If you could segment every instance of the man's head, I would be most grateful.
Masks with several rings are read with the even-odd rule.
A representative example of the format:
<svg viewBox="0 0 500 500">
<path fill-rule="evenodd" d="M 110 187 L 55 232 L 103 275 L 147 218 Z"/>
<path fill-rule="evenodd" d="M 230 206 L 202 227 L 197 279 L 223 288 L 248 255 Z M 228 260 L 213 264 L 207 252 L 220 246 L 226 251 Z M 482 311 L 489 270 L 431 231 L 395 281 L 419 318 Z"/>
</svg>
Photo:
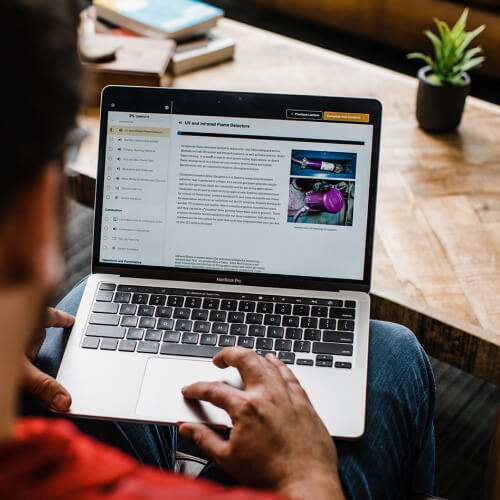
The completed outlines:
<svg viewBox="0 0 500 500">
<path fill-rule="evenodd" d="M 77 32 L 79 6 L 77 0 L 2 0 L 0 21 L 0 45 L 2 49 L 2 102 L 0 106 L 1 177 L 0 182 L 0 285 L 13 285 L 27 281 L 38 284 L 47 294 L 61 275 L 61 222 L 63 183 L 63 161 L 68 133 L 74 127 L 76 115 L 80 106 L 82 72 L 77 52 Z"/>
</svg>

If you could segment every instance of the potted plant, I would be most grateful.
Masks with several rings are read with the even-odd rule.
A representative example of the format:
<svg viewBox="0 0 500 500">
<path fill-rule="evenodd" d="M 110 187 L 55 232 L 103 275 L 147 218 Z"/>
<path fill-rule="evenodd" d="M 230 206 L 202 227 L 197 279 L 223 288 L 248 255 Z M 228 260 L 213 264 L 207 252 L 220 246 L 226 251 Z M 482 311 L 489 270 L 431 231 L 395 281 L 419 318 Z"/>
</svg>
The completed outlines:
<svg viewBox="0 0 500 500">
<path fill-rule="evenodd" d="M 434 50 L 434 57 L 420 53 L 410 53 L 407 57 L 411 59 L 421 59 L 428 64 L 418 71 L 418 84 L 416 114 L 420 127 L 429 132 L 441 133 L 454 131 L 460 122 L 464 107 L 466 97 L 470 89 L 470 78 L 467 72 L 481 64 L 486 59 L 481 55 L 482 49 L 477 47 L 466 50 L 473 39 L 485 29 L 484 24 L 470 32 L 466 32 L 466 25 L 469 9 L 465 9 L 456 23 L 451 30 L 447 23 L 438 19 L 434 19 L 438 29 L 439 36 L 429 30 L 424 32 L 432 43 Z"/>
</svg>

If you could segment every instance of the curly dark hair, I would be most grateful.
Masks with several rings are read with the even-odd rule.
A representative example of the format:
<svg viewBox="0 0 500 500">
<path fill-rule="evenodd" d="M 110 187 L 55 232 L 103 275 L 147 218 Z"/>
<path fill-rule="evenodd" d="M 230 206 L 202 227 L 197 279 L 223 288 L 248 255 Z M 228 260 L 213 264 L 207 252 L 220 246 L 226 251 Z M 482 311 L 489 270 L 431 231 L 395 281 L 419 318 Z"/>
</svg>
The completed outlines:
<svg viewBox="0 0 500 500">
<path fill-rule="evenodd" d="M 82 3 L 77 0 L 2 0 L 0 22 L 0 37 L 2 77 L 0 135 L 3 178 L 0 184 L 0 218 L 4 215 L 11 201 L 21 189 L 38 177 L 46 163 L 53 160 L 62 162 L 65 151 L 65 140 L 70 130 L 75 126 L 76 116 L 81 105 L 82 85 L 82 69 L 77 51 L 77 30 Z"/>
</svg>

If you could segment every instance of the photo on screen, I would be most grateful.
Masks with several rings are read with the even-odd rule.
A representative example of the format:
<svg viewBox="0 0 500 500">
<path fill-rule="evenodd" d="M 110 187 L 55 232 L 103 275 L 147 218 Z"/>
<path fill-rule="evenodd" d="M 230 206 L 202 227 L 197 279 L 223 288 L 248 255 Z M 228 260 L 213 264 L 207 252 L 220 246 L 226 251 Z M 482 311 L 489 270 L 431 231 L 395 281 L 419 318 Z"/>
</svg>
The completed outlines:
<svg viewBox="0 0 500 500">
<path fill-rule="evenodd" d="M 286 220 L 290 223 L 299 223 L 344 226 L 352 226 L 353 218 L 353 210 L 355 191 L 355 182 L 347 180 L 327 180 L 311 178 L 291 177 L 289 187 L 288 215 Z"/>
<path fill-rule="evenodd" d="M 321 178 L 332 178 L 355 179 L 356 175 L 356 153 L 330 152 L 306 150 L 292 150 L 291 157 L 291 176 L 303 176 Z"/>
</svg>

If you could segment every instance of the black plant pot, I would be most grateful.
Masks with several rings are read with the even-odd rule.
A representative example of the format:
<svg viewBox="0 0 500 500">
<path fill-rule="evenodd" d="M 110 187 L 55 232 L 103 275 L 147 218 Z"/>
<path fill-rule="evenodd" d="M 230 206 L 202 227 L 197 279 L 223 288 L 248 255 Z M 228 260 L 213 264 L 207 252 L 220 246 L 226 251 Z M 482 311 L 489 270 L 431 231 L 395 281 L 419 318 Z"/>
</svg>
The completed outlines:
<svg viewBox="0 0 500 500">
<path fill-rule="evenodd" d="M 470 78 L 467 73 L 464 73 L 464 81 L 462 85 L 455 85 L 447 84 L 439 85 L 428 81 L 426 76 L 431 70 L 430 66 L 424 66 L 418 72 L 418 79 L 419 81 L 417 94 L 416 113 L 417 119 L 420 126 L 423 130 L 433 133 L 442 133 L 454 131 L 459 125 L 462 115 L 466 98 L 470 89 Z"/>
</svg>

